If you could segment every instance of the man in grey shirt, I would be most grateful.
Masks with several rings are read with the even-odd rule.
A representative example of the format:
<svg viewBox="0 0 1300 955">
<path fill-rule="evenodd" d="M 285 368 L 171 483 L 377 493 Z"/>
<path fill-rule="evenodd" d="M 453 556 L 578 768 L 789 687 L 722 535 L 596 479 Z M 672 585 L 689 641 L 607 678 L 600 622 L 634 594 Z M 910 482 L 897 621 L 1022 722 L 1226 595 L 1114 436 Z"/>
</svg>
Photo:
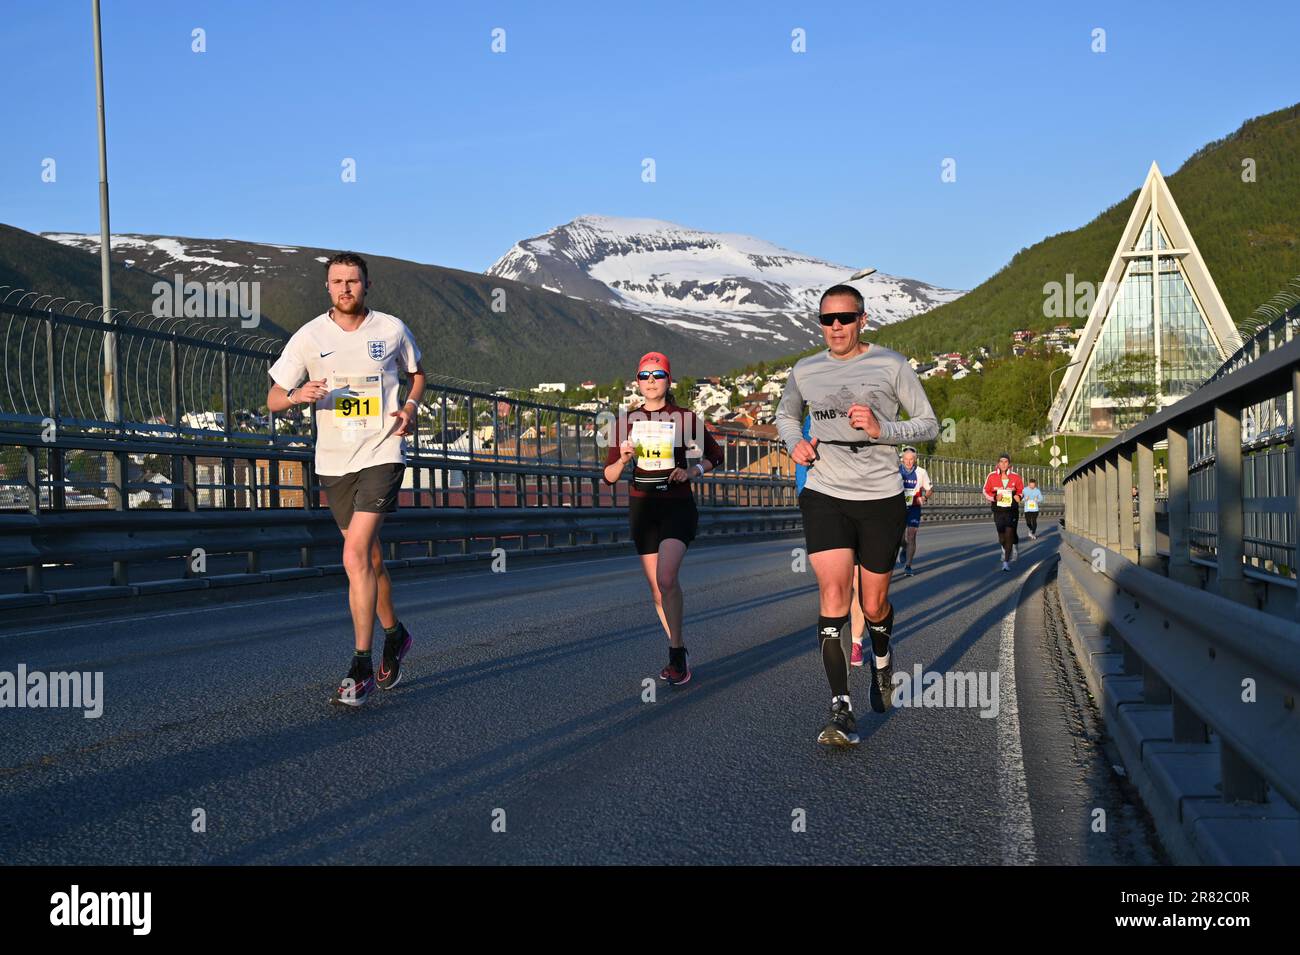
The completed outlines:
<svg viewBox="0 0 1300 955">
<path fill-rule="evenodd" d="M 776 413 L 777 431 L 796 462 L 810 468 L 800 502 L 810 563 L 818 580 L 820 605 L 817 629 L 824 665 L 832 691 L 831 719 L 817 739 L 822 744 L 846 746 L 859 742 L 848 689 L 850 642 L 850 602 L 854 572 L 859 574 L 859 592 L 873 647 L 877 710 L 887 710 L 892 692 L 892 661 L 888 650 L 895 611 L 887 596 L 897 550 L 905 528 L 906 508 L 895 446 L 934 440 L 939 425 L 919 379 L 902 354 L 859 340 L 866 321 L 861 293 L 850 285 L 836 285 L 823 292 L 819 315 L 828 349 L 795 363 Z M 801 436 L 805 402 L 811 413 L 810 439 Z"/>
</svg>

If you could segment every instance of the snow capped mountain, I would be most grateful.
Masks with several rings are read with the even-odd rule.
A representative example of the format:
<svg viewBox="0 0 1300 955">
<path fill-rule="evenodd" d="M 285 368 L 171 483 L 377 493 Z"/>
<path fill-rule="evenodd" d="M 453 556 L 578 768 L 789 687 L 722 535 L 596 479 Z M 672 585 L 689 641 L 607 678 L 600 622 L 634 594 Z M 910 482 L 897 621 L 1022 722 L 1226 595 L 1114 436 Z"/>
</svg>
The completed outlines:
<svg viewBox="0 0 1300 955">
<path fill-rule="evenodd" d="M 165 276 L 174 270 L 184 272 L 186 277 L 202 280 L 236 280 L 241 278 L 266 277 L 286 268 L 299 268 L 301 264 L 293 259 L 301 250 L 291 246 L 224 239 L 198 239 L 113 233 L 110 239 L 111 252 L 130 267 Z M 99 253 L 100 234 L 46 232 L 42 237 L 73 248 Z M 328 260 L 325 256 L 317 256 L 316 261 L 322 263 Z"/>
<path fill-rule="evenodd" d="M 578 298 L 615 304 L 714 341 L 757 338 L 792 343 L 779 349 L 786 353 L 822 342 L 820 329 L 813 320 L 821 292 L 830 285 L 846 281 L 856 269 L 793 252 L 747 235 L 703 232 L 660 220 L 584 215 L 541 236 L 519 242 L 487 270 L 487 274 L 539 286 Z M 959 297 L 963 292 L 938 288 L 915 280 L 877 273 L 851 283 L 863 293 L 868 317 L 873 327 L 907 318 Z"/>
</svg>

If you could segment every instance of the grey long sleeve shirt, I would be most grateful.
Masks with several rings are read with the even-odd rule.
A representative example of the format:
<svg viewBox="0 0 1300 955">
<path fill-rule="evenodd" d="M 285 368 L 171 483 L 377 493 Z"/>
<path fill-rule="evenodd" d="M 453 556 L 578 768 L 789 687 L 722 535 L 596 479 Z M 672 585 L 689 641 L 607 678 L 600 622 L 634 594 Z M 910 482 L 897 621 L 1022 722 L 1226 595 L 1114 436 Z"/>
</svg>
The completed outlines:
<svg viewBox="0 0 1300 955">
<path fill-rule="evenodd" d="M 919 378 L 901 354 L 873 343 L 863 354 L 842 360 L 832 357 L 828 349 L 798 361 L 790 374 L 776 413 L 776 429 L 790 452 L 801 441 L 805 401 L 811 410 L 811 436 L 819 439 L 816 459 L 809 470 L 805 487 L 843 499 L 874 500 L 902 494 L 902 483 L 895 445 L 933 441 L 940 427 Z M 854 404 L 869 405 L 882 429 L 879 438 L 871 440 L 865 431 L 851 427 L 847 410 Z M 858 448 L 823 443 L 830 440 L 871 442 Z M 899 420 L 900 407 L 910 418 Z"/>
</svg>

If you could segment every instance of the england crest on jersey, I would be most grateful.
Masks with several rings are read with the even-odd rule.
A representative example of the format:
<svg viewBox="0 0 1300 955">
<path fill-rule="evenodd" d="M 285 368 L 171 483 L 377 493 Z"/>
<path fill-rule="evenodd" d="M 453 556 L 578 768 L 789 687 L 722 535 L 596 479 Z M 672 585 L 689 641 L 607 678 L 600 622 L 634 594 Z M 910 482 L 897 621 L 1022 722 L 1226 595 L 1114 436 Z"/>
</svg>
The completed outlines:
<svg viewBox="0 0 1300 955">
<path fill-rule="evenodd" d="M 380 361 L 384 358 L 385 352 L 385 343 L 381 340 L 370 340 L 368 343 L 368 352 L 370 357 L 376 361 Z"/>
</svg>

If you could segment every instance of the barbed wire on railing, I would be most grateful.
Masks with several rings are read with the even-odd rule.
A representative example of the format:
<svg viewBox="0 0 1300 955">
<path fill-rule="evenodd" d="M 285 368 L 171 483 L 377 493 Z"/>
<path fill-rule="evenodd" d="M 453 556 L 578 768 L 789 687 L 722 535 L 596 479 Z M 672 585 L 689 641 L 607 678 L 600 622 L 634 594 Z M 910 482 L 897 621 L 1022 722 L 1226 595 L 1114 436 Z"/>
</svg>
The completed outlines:
<svg viewBox="0 0 1300 955">
<path fill-rule="evenodd" d="M 112 425 L 105 404 L 105 342 L 111 333 L 117 348 L 117 390 L 120 423 L 127 426 L 224 432 L 228 382 L 232 430 L 256 430 L 270 421 L 255 414 L 265 395 L 266 369 L 282 348 L 282 340 L 246 329 L 223 326 L 190 317 L 169 317 L 122 309 L 104 310 L 101 305 L 0 285 L 0 318 L 4 323 L 4 390 L 0 394 L 0 416 Z"/>
</svg>

